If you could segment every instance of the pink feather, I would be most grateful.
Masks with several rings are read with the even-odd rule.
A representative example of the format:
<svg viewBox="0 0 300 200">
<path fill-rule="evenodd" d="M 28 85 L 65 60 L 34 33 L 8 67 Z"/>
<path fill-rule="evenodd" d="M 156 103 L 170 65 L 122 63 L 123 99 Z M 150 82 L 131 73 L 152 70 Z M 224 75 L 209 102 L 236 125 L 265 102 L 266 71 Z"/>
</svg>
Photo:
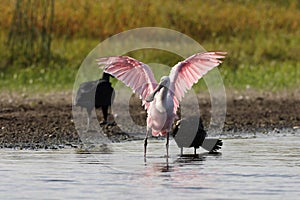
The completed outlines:
<svg viewBox="0 0 300 200">
<path fill-rule="evenodd" d="M 169 77 L 170 81 L 170 85 L 168 89 L 169 95 L 173 97 L 172 113 L 167 113 L 167 118 L 165 121 L 159 120 L 161 115 L 157 113 L 149 112 L 150 106 L 156 106 L 154 101 L 150 102 L 146 102 L 146 97 L 154 91 L 158 84 L 155 79 L 153 74 L 149 66 L 135 59 L 125 56 L 116 56 L 97 59 L 99 66 L 104 69 L 104 72 L 111 74 L 128 86 L 135 92 L 139 94 L 148 113 L 147 126 L 152 129 L 152 134 L 156 136 L 159 135 L 166 135 L 174 121 L 177 109 L 186 92 L 204 75 L 210 70 L 222 63 L 221 59 L 225 58 L 226 52 L 205 52 L 192 55 L 183 61 L 178 63 L 171 69 Z M 161 130 L 157 130 L 153 129 L 152 125 L 158 127 L 162 127 Z"/>
</svg>

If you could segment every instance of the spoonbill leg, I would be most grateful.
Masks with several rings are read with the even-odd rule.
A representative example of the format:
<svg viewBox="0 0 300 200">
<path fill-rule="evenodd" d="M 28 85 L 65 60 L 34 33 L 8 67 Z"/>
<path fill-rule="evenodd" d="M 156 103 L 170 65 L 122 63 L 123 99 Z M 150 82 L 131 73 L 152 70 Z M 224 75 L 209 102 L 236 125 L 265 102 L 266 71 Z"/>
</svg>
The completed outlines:
<svg viewBox="0 0 300 200">
<path fill-rule="evenodd" d="M 144 141 L 144 157 L 146 158 L 147 144 L 148 137 L 150 130 L 151 129 L 147 127 L 146 135 Z"/>
<path fill-rule="evenodd" d="M 169 155 L 169 132 L 167 132 L 166 139 L 166 154 L 168 155 L 166 155 L 168 159 Z"/>
</svg>

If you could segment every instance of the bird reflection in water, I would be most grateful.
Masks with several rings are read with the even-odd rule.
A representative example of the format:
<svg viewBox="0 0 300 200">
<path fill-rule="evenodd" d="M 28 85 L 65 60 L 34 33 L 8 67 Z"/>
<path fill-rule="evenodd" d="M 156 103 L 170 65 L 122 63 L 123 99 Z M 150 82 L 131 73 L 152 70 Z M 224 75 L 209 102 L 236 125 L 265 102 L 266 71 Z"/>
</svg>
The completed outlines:
<svg viewBox="0 0 300 200">
<path fill-rule="evenodd" d="M 151 163 L 151 164 L 153 167 L 154 171 L 159 172 L 165 173 L 168 172 L 173 172 L 177 170 L 179 170 L 180 167 L 183 167 L 187 165 L 204 165 L 204 163 L 207 159 L 207 157 L 211 157 L 211 156 L 215 157 L 219 157 L 222 156 L 222 153 L 218 152 L 202 152 L 204 153 L 194 154 L 188 154 L 178 155 L 178 157 L 171 163 L 170 163 L 168 158 L 166 158 L 166 162 L 156 163 Z M 145 166 L 149 166 L 149 163 L 148 165 L 145 159 Z"/>
</svg>

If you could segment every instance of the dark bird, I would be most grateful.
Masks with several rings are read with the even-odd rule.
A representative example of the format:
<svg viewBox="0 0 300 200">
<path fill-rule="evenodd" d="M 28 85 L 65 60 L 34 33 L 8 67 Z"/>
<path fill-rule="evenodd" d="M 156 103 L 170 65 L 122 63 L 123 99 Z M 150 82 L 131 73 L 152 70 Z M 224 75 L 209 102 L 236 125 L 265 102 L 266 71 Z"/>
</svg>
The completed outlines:
<svg viewBox="0 0 300 200">
<path fill-rule="evenodd" d="M 221 149 L 222 143 L 223 145 L 222 140 L 213 138 L 205 138 L 207 137 L 207 133 L 204 129 L 203 122 L 202 124 L 202 119 L 197 117 L 190 117 L 190 118 L 177 121 L 174 125 L 172 134 L 178 147 L 181 149 L 181 157 L 183 154 L 183 148 L 189 148 L 194 147 L 194 153 L 196 156 L 196 151 L 200 146 L 206 150 L 212 153 L 212 152 L 216 152 Z M 196 124 L 199 123 L 197 132 L 195 133 L 193 129 L 194 125 Z M 179 130 L 181 129 L 182 131 Z"/>
<path fill-rule="evenodd" d="M 80 85 L 76 95 L 75 104 L 75 106 L 79 106 L 82 108 L 86 108 L 88 114 L 87 125 L 87 130 L 89 130 L 91 114 L 93 109 L 95 108 L 97 109 L 101 107 L 104 120 L 99 124 L 105 124 L 107 123 L 108 113 L 109 107 L 111 106 L 114 99 L 114 90 L 109 81 L 110 77 L 110 75 L 106 73 L 103 73 L 103 75 L 101 79 L 93 81 L 85 82 L 81 84 Z"/>
</svg>

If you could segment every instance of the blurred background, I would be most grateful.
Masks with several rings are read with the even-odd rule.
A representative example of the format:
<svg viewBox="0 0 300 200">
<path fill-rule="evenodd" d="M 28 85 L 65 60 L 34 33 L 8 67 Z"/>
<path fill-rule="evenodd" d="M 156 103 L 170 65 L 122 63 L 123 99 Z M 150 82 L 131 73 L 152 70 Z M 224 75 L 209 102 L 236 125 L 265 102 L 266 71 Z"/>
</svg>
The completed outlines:
<svg viewBox="0 0 300 200">
<path fill-rule="evenodd" d="M 251 89 L 261 91 L 269 91 L 296 90 L 300 83 L 300 0 L 212 0 L 208 1 L 190 0 L 177 0 L 139 1 L 129 0 L 125 1 L 115 0 L 2 0 L 0 6 L 0 91 L 30 92 L 35 91 L 71 90 L 80 64 L 87 55 L 98 43 L 115 34 L 135 28 L 151 26 L 169 28 L 184 33 L 200 43 L 208 51 L 220 50 L 228 52 L 228 57 L 220 69 L 226 88 L 237 90 Z M 160 62 L 171 65 L 181 60 L 165 52 L 153 51 L 141 57 L 139 52 L 130 53 L 132 56 L 145 62 L 150 61 L 155 57 Z"/>
</svg>

